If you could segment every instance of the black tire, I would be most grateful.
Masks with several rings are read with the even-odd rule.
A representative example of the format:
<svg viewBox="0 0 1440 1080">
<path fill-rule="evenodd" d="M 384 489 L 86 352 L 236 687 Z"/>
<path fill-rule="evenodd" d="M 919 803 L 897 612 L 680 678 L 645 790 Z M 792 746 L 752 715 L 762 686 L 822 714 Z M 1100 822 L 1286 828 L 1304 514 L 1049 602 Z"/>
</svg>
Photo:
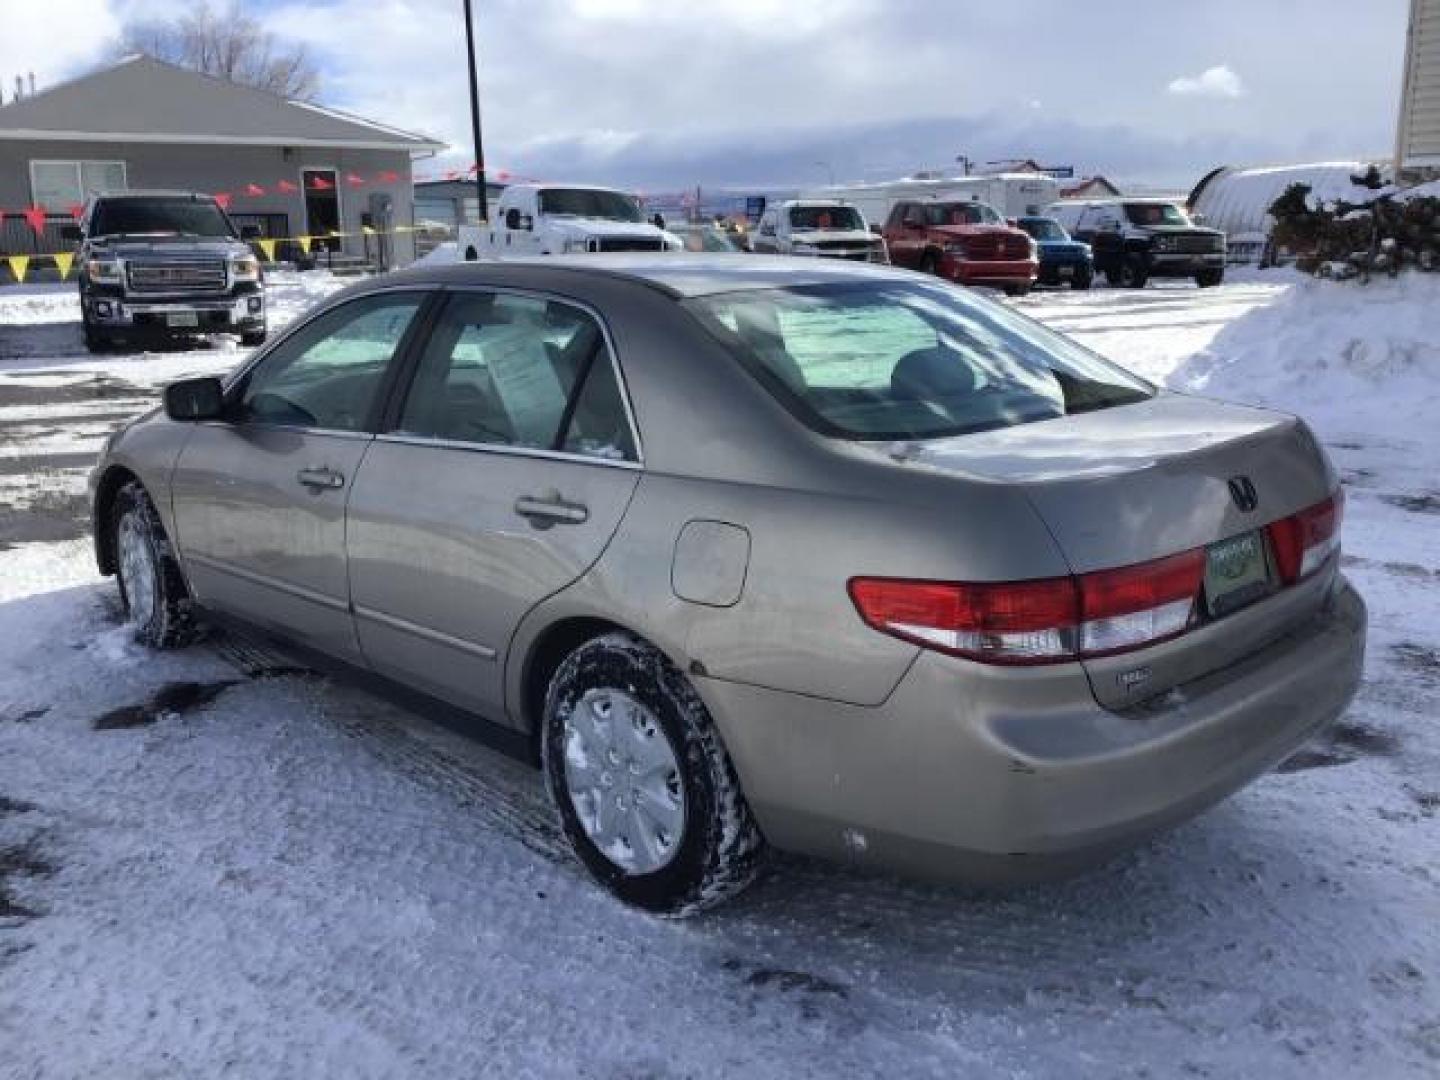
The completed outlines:
<svg viewBox="0 0 1440 1080">
<path fill-rule="evenodd" d="M 114 343 L 112 338 L 95 328 L 88 318 L 82 320 L 82 330 L 86 349 L 92 353 L 101 353 L 110 351 L 113 347 Z"/>
<path fill-rule="evenodd" d="M 1027 296 L 1031 290 L 1031 286 L 1027 285 L 1011 285 L 1005 287 L 1004 292 L 1008 296 L 1017 298 Z"/>
<path fill-rule="evenodd" d="M 1094 279 L 1094 273 L 1093 269 L 1087 268 L 1076 271 L 1071 279 L 1070 284 L 1071 290 L 1088 290 L 1092 287 Z"/>
<path fill-rule="evenodd" d="M 1143 289 L 1148 282 L 1149 272 L 1142 256 L 1136 255 L 1131 255 L 1125 257 L 1118 270 L 1119 285 L 1126 288 Z"/>
<path fill-rule="evenodd" d="M 192 599 L 159 516 L 143 487 L 137 482 L 130 482 L 117 493 L 110 517 L 111 538 L 117 566 L 116 578 L 127 619 L 133 623 L 135 640 L 151 648 L 170 649 L 183 647 L 195 639 L 197 632 Z M 122 543 L 139 543 L 153 568 L 148 585 L 150 592 L 148 603 L 132 591 L 146 586 L 143 579 L 129 572 L 122 551 Z M 129 528 L 135 531 L 128 539 L 124 534 Z"/>
<path fill-rule="evenodd" d="M 1219 286 L 1223 281 L 1224 273 L 1223 269 L 1209 269 L 1196 272 L 1195 279 L 1198 287 L 1205 288 Z"/>
<path fill-rule="evenodd" d="M 933 276 L 939 276 L 939 260 L 937 254 L 933 251 L 926 251 L 922 256 L 918 268 L 919 272 Z"/>
<path fill-rule="evenodd" d="M 760 868 L 765 844 L 750 812 L 733 767 L 708 712 L 689 681 L 657 649 L 627 634 L 615 631 L 584 643 L 563 661 L 550 681 L 542 719 L 542 757 L 548 787 L 571 847 L 592 876 L 622 902 L 671 918 L 690 915 L 735 896 L 753 881 Z M 678 779 L 684 798 L 684 825 L 669 860 L 652 872 L 633 875 L 597 848 L 581 823 L 571 792 L 566 763 L 566 723 L 588 691 L 619 691 L 647 709 L 679 766 Z"/>
<path fill-rule="evenodd" d="M 267 338 L 267 330 L 262 329 L 257 331 L 242 333 L 240 336 L 240 342 L 243 347 L 256 347 L 264 343 Z"/>
</svg>

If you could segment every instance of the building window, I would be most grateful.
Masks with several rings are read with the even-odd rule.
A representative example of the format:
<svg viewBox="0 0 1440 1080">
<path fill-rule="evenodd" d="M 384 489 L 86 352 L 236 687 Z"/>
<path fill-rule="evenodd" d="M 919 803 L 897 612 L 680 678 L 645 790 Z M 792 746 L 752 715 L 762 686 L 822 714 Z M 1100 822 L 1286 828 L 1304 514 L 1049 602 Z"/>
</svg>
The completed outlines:
<svg viewBox="0 0 1440 1080">
<path fill-rule="evenodd" d="M 91 196 L 104 191 L 124 190 L 127 186 L 126 167 L 124 161 L 57 161 L 31 160 L 30 165 L 32 204 L 54 212 L 60 212 L 78 204 L 84 204 Z"/>
</svg>

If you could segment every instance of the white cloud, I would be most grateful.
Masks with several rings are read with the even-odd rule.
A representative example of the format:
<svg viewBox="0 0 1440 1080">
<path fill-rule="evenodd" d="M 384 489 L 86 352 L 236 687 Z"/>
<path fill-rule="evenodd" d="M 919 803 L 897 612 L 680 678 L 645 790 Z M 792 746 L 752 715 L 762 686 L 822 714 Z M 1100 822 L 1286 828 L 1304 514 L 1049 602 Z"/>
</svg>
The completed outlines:
<svg viewBox="0 0 1440 1080">
<path fill-rule="evenodd" d="M 1168 92 L 1173 95 L 1209 98 L 1240 98 L 1246 91 L 1239 75 L 1227 65 L 1222 64 L 1208 68 L 1199 75 L 1177 77 L 1168 84 Z"/>
<path fill-rule="evenodd" d="M 7 103 L 14 97 L 14 78 L 34 72 L 38 90 L 52 86 L 102 58 L 118 28 L 118 23 L 108 0 L 46 0 L 40 3 L 21 0 L 0 0 L 3 4 L 3 27 L 0 31 L 0 89 Z"/>
</svg>

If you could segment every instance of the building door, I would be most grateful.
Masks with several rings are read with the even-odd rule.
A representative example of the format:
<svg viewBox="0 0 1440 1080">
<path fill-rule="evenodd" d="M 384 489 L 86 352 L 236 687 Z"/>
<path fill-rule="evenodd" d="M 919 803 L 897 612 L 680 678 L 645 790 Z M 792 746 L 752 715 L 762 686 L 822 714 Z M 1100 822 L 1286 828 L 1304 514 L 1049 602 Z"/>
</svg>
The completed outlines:
<svg viewBox="0 0 1440 1080">
<path fill-rule="evenodd" d="M 306 235 L 323 238 L 319 243 L 313 244 L 312 249 L 321 245 L 337 252 L 340 248 L 340 241 L 329 234 L 341 231 L 337 170 L 329 168 L 307 168 L 302 170 L 302 181 L 304 190 L 306 217 Z"/>
</svg>

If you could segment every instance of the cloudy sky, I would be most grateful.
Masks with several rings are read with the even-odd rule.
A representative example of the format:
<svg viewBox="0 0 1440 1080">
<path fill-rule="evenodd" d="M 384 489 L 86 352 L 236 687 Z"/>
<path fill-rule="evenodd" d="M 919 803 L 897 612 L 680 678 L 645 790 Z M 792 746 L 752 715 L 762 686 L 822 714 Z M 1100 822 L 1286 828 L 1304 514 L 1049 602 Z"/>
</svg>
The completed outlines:
<svg viewBox="0 0 1440 1080">
<path fill-rule="evenodd" d="M 922 168 L 950 167 L 959 153 L 978 161 L 1026 156 L 1124 180 L 1185 187 L 1218 163 L 1324 159 L 1385 154 L 1393 145 L 1408 1 L 1399 0 L 1086 0 L 476 0 L 487 160 L 492 168 L 545 178 L 588 179 L 657 190 L 694 184 L 746 187 L 894 177 Z M 446 164 L 470 162 L 461 0 L 247 0 L 243 5 L 279 35 L 306 43 L 322 70 L 321 100 L 383 121 L 437 135 L 458 148 Z M 1 0 L 0 77 L 8 93 L 15 72 L 34 70 L 41 87 L 85 70 L 113 54 L 115 38 L 126 18 L 175 15 L 195 0 Z"/>
</svg>

